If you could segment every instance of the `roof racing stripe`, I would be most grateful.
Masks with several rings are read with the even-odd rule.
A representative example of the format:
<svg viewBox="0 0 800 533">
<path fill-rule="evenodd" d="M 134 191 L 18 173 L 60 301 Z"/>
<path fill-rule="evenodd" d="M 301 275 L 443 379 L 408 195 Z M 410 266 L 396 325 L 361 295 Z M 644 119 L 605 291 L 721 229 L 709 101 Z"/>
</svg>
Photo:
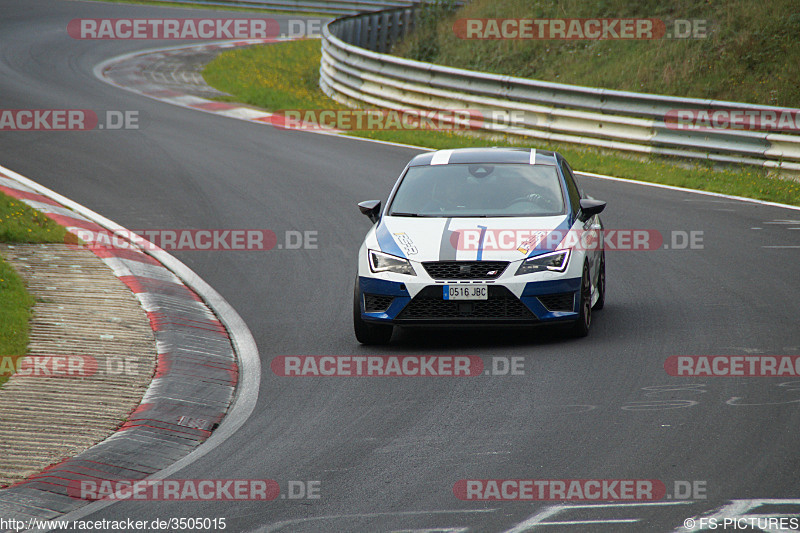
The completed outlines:
<svg viewBox="0 0 800 533">
<path fill-rule="evenodd" d="M 430 163 L 432 165 L 447 165 L 452 154 L 453 150 L 442 150 L 434 153 Z"/>
</svg>

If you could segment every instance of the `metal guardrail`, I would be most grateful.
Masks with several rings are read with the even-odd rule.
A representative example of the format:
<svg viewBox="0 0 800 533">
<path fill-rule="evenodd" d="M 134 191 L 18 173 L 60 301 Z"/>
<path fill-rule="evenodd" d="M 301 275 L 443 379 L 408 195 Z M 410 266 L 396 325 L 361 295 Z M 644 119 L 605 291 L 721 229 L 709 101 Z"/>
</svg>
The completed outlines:
<svg viewBox="0 0 800 533">
<path fill-rule="evenodd" d="M 297 13 L 316 13 L 334 15 L 348 15 L 416 4 L 431 0 L 166 0 L 170 2 L 182 4 L 227 7 L 238 7 L 252 9 L 260 9 L 274 11 L 283 11 Z"/>
<path fill-rule="evenodd" d="M 773 111 L 787 111 L 783 108 L 752 104 L 619 91 L 554 83 L 454 68 L 406 59 L 387 54 L 392 44 L 412 29 L 419 7 L 405 7 L 339 18 L 323 28 L 320 86 L 327 95 L 340 102 L 356 107 L 379 107 L 398 110 L 474 110 L 484 117 L 483 129 L 490 132 L 502 132 L 545 141 L 572 143 L 650 154 L 658 154 L 732 163 L 750 164 L 800 172 L 800 135 L 732 129 L 714 129 L 710 131 L 679 129 L 668 126 L 665 117 L 676 110 Z M 515 118 L 513 127 L 509 128 L 509 115 Z"/>
</svg>

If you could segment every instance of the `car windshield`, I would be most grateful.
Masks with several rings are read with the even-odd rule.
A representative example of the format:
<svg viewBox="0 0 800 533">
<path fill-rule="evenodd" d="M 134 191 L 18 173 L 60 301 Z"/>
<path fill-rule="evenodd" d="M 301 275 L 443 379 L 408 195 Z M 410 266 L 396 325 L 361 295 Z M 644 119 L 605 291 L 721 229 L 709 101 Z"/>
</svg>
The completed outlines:
<svg viewBox="0 0 800 533">
<path fill-rule="evenodd" d="M 566 213 L 562 190 L 555 166 L 522 164 L 448 164 L 410 167 L 401 182 L 389 209 L 389 216 L 456 217 L 485 217 L 504 216 L 509 217 L 552 216 Z"/>
</svg>

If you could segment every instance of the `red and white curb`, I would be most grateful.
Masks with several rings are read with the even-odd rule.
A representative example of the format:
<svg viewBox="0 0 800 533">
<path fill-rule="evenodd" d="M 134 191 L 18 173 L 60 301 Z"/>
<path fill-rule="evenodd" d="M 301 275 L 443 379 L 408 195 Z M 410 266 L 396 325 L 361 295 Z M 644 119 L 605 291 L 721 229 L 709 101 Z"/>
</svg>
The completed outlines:
<svg viewBox="0 0 800 533">
<path fill-rule="evenodd" d="M 110 84 L 146 97 L 181 107 L 197 110 L 217 115 L 275 127 L 285 127 L 286 122 L 284 116 L 252 107 L 216 101 L 181 92 L 164 86 L 143 76 L 142 72 L 149 65 L 157 61 L 187 52 L 198 52 L 228 49 L 259 44 L 266 44 L 296 40 L 287 38 L 259 39 L 228 41 L 205 44 L 184 45 L 126 54 L 109 59 L 97 65 L 94 69 L 94 74 L 100 79 Z M 342 130 L 301 123 L 302 129 L 309 132 L 328 134 L 340 134 Z"/>
<path fill-rule="evenodd" d="M 260 362 L 254 339 L 241 318 L 221 296 L 178 260 L 146 241 L 141 241 L 143 249 L 127 238 L 128 247 L 85 246 L 109 266 L 117 277 L 131 289 L 147 314 L 155 337 L 158 354 L 156 373 L 139 406 L 116 433 L 81 454 L 49 467 L 40 473 L 0 491 L 0 517 L 20 520 L 52 518 L 73 511 L 106 506 L 108 502 L 91 503 L 68 495 L 68 484 L 80 480 L 161 479 L 201 457 L 236 431 L 252 412 L 258 393 L 260 374 Z M 74 234 L 78 231 L 99 233 L 118 232 L 123 236 L 132 234 L 108 219 L 8 169 L 0 167 L 0 191 L 24 202 L 65 227 Z"/>
</svg>

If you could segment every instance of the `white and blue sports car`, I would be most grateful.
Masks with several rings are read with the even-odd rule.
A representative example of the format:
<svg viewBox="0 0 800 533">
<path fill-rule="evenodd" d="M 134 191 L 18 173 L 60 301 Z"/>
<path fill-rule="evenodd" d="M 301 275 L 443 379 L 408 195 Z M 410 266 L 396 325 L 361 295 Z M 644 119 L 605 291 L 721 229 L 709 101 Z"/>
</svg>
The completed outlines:
<svg viewBox="0 0 800 533">
<path fill-rule="evenodd" d="M 394 326 L 568 324 L 575 336 L 587 336 L 593 310 L 604 305 L 605 277 L 602 226 L 599 216 L 606 204 L 581 194 L 568 164 L 558 152 L 509 148 L 484 148 L 437 151 L 420 155 L 410 161 L 393 188 L 384 209 L 377 199 L 360 203 L 358 208 L 374 222 L 360 249 L 354 295 L 354 327 L 357 340 L 365 345 L 389 342 Z"/>
</svg>

